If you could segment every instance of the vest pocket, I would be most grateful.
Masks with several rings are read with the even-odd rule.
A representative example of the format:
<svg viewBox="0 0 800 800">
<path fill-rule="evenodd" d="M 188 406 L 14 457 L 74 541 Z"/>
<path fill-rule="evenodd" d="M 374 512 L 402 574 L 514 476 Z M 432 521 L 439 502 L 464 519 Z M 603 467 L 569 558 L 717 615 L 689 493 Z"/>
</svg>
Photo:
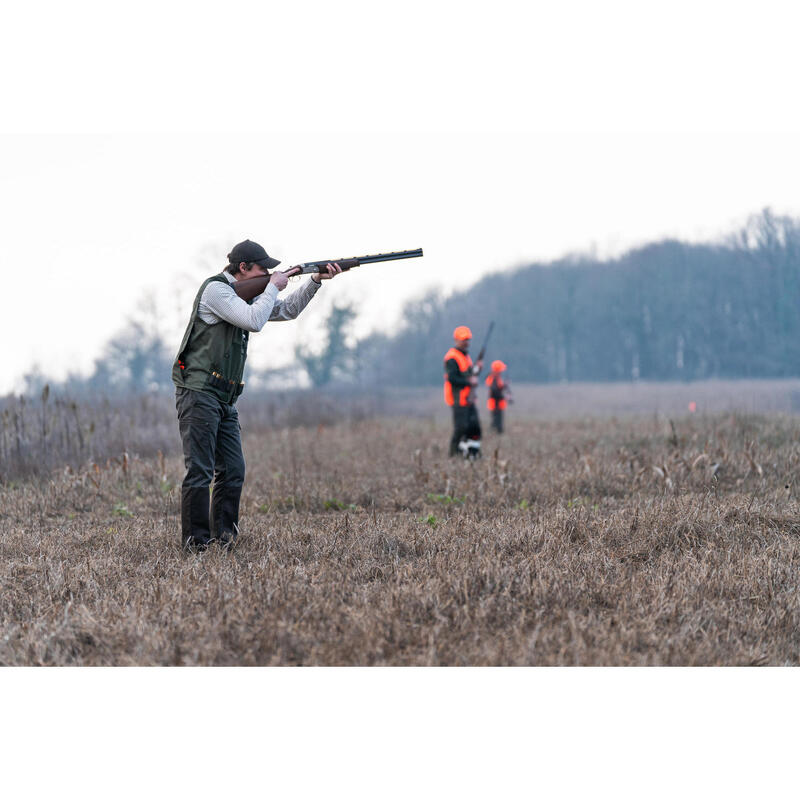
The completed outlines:
<svg viewBox="0 0 800 800">
<path fill-rule="evenodd" d="M 213 388 L 227 391 L 229 388 L 229 382 L 225 380 L 221 374 L 215 370 L 209 373 L 207 381 L 207 385 Z"/>
</svg>

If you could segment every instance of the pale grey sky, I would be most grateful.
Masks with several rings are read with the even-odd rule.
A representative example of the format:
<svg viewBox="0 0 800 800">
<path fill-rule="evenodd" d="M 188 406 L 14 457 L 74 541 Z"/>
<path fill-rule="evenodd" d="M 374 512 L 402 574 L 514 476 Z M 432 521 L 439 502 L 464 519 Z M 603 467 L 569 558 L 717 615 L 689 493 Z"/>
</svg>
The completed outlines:
<svg viewBox="0 0 800 800">
<path fill-rule="evenodd" d="M 358 332 L 395 326 L 405 301 L 437 286 L 451 292 L 490 272 L 593 248 L 606 255 L 658 237 L 712 238 L 725 233 L 765 206 L 800 216 L 800 163 L 794 81 L 798 70 L 791 3 L 558 3 L 449 4 L 298 3 L 278 11 L 247 2 L 224 6 L 140 3 L 121 16 L 103 4 L 80 2 L 42 17 L 20 9 L 14 33 L 0 32 L 0 64 L 13 79 L 2 86 L 4 117 L 0 154 L 0 266 L 7 287 L 0 329 L 6 357 L 0 392 L 18 391 L 20 376 L 35 364 L 56 377 L 90 368 L 105 341 L 142 305 L 155 310 L 163 334 L 177 345 L 197 284 L 222 265 L 232 243 L 253 238 L 286 263 L 423 246 L 424 259 L 364 267 L 331 283 L 297 323 L 270 326 L 252 342 L 255 365 L 287 363 L 293 344 L 313 334 L 332 299 L 363 303 Z M 18 300 L 8 281 L 26 280 Z"/>
</svg>

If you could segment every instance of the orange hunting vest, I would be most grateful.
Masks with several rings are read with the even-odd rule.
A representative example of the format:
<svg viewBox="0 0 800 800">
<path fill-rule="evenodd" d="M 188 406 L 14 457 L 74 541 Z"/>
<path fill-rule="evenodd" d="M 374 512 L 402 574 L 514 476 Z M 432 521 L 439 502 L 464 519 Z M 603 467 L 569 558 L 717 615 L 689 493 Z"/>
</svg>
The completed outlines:
<svg viewBox="0 0 800 800">
<path fill-rule="evenodd" d="M 485 382 L 489 389 L 490 393 L 487 404 L 487 408 L 492 411 L 496 409 L 505 410 L 507 406 L 507 401 L 502 395 L 505 385 L 499 373 L 490 373 Z M 499 402 L 492 395 L 501 395 Z"/>
<path fill-rule="evenodd" d="M 457 362 L 460 372 L 467 372 L 472 366 L 472 361 L 469 355 L 454 347 L 446 353 L 444 360 L 445 363 L 449 360 L 454 358 Z M 447 405 L 452 407 L 455 403 L 455 399 L 452 385 L 448 379 L 446 371 L 445 370 L 444 381 L 444 398 Z M 458 393 L 458 405 L 463 407 L 468 405 L 468 399 L 471 387 L 466 385 Z"/>
</svg>

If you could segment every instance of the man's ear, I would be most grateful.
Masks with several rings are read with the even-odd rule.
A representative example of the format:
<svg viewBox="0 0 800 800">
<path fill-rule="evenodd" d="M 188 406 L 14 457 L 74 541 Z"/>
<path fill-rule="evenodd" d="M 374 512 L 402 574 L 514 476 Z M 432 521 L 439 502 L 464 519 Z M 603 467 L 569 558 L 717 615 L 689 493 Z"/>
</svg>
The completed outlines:
<svg viewBox="0 0 800 800">
<path fill-rule="evenodd" d="M 246 262 L 240 262 L 239 267 L 239 271 L 242 272 L 247 273 L 249 270 L 248 266 Z"/>
</svg>

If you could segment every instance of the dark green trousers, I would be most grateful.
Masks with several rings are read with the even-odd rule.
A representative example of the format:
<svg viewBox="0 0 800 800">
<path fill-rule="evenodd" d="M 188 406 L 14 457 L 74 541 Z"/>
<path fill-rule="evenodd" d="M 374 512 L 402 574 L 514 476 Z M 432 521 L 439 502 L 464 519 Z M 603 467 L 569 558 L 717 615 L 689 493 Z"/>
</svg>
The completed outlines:
<svg viewBox="0 0 800 800">
<path fill-rule="evenodd" d="M 475 403 L 465 406 L 453 405 L 453 434 L 450 442 L 449 455 L 453 456 L 458 454 L 458 444 L 463 439 L 473 439 L 480 440 L 482 434 L 479 419 Z"/>
<path fill-rule="evenodd" d="M 238 413 L 234 405 L 224 403 L 212 396 L 190 389 L 176 388 L 176 403 L 186 471 L 182 485 L 181 516 L 182 546 L 204 548 L 213 539 L 218 539 L 226 544 L 233 544 L 238 533 L 239 504 L 245 473 Z M 211 501 L 208 494 L 213 482 Z"/>
</svg>

